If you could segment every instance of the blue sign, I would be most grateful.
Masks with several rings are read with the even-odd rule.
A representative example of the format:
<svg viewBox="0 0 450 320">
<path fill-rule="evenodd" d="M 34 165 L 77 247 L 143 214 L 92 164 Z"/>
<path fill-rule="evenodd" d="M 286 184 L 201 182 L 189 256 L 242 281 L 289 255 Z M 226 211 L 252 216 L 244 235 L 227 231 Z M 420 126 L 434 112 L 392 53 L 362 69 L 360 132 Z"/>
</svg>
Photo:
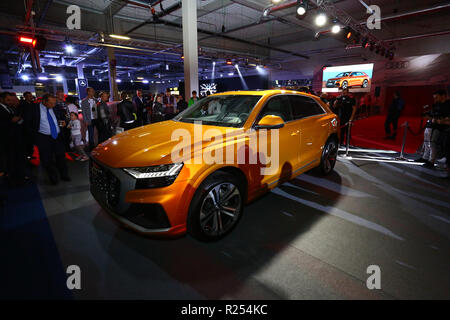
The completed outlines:
<svg viewBox="0 0 450 320">
<path fill-rule="evenodd" d="M 87 94 L 86 90 L 88 86 L 88 82 L 87 79 L 77 79 L 77 87 L 79 95 L 79 98 L 80 100 L 86 97 L 87 95 Z"/>
</svg>

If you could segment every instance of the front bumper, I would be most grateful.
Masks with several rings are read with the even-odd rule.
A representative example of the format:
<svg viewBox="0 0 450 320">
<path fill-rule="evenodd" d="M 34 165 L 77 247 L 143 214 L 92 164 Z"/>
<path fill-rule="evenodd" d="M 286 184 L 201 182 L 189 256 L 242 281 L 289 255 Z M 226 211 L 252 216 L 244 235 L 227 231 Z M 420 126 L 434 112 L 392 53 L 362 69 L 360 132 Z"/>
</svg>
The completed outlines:
<svg viewBox="0 0 450 320">
<path fill-rule="evenodd" d="M 333 88 L 340 87 L 340 82 L 338 81 L 329 81 L 326 83 L 326 87 L 329 88 Z"/>
<path fill-rule="evenodd" d="M 184 193 L 173 190 L 169 190 L 174 188 L 181 189 L 181 184 L 172 185 L 164 188 L 146 189 L 140 189 L 136 190 L 136 180 L 121 169 L 117 168 L 112 168 L 93 159 L 91 159 L 89 167 L 90 185 L 90 190 L 92 195 L 102 207 L 112 216 L 125 226 L 137 232 L 144 234 L 169 234 L 173 235 L 185 232 L 185 225 L 186 217 L 180 220 L 180 213 L 187 212 L 182 206 L 181 197 Z"/>
</svg>

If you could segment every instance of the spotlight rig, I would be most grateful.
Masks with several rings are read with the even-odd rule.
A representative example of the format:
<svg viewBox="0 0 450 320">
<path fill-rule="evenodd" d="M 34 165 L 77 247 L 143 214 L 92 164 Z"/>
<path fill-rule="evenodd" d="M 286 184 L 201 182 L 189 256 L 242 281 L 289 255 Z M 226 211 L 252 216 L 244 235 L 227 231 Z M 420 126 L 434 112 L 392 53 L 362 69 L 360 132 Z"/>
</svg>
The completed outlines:
<svg viewBox="0 0 450 320">
<path fill-rule="evenodd" d="M 321 12 L 326 14 L 330 17 L 334 17 L 335 24 L 339 23 L 343 26 L 341 32 L 335 33 L 334 34 L 345 42 L 356 45 L 360 44 L 363 49 L 368 49 L 389 59 L 393 60 L 393 49 L 381 40 L 377 39 L 365 25 L 360 23 L 350 16 L 344 11 L 340 9 L 330 0 L 310 0 Z"/>
</svg>

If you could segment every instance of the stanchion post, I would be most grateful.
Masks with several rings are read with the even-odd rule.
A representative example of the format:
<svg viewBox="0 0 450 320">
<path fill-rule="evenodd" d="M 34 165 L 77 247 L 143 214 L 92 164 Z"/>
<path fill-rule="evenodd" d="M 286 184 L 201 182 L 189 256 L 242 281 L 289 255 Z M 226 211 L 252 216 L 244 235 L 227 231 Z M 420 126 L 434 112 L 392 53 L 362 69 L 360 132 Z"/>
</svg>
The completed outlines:
<svg viewBox="0 0 450 320">
<path fill-rule="evenodd" d="M 346 151 L 345 156 L 348 157 L 349 146 L 350 144 L 351 127 L 351 122 L 350 120 L 347 124 L 348 128 L 346 129 L 348 130 L 346 140 Z"/>
<path fill-rule="evenodd" d="M 407 132 L 409 124 L 407 120 L 404 124 L 404 131 L 402 145 L 400 155 L 398 159 L 403 160 L 405 160 L 404 155 L 404 150 L 406 142 Z"/>
</svg>

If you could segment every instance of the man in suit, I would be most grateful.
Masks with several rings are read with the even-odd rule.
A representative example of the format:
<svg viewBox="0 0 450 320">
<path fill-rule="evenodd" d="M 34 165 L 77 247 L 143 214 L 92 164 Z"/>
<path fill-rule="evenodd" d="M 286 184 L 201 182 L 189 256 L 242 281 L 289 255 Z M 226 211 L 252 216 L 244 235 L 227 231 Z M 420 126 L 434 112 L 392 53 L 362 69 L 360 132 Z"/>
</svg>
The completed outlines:
<svg viewBox="0 0 450 320">
<path fill-rule="evenodd" d="M 88 86 L 87 91 L 87 97 L 81 101 L 81 106 L 83 117 L 83 119 L 87 126 L 88 131 L 89 149 L 93 150 L 95 146 L 94 139 L 94 131 L 97 126 L 97 120 L 98 116 L 97 109 L 97 104 L 94 97 L 95 93 L 94 89 Z"/>
<path fill-rule="evenodd" d="M 42 98 L 41 104 L 35 105 L 25 117 L 25 123 L 32 130 L 36 144 L 39 150 L 40 160 L 49 177 L 50 182 L 55 185 L 59 183 L 58 172 L 62 181 L 71 181 L 68 172 L 65 156 L 64 139 L 61 128 L 63 128 L 67 125 L 65 115 L 60 112 L 55 112 L 54 108 L 56 105 L 56 97 L 50 94 L 45 94 Z"/>
<path fill-rule="evenodd" d="M 136 120 L 135 121 L 134 107 L 131 101 L 129 100 L 126 92 L 122 92 L 121 97 L 122 101 L 117 105 L 117 115 L 119 116 L 120 120 L 120 125 L 125 131 L 134 128 Z"/>
<path fill-rule="evenodd" d="M 142 95 L 142 91 L 143 90 L 140 89 L 136 90 L 136 95 L 133 99 L 133 103 L 135 107 L 137 116 L 137 126 L 140 126 L 148 124 L 147 119 L 147 112 L 144 100 Z"/>
</svg>

